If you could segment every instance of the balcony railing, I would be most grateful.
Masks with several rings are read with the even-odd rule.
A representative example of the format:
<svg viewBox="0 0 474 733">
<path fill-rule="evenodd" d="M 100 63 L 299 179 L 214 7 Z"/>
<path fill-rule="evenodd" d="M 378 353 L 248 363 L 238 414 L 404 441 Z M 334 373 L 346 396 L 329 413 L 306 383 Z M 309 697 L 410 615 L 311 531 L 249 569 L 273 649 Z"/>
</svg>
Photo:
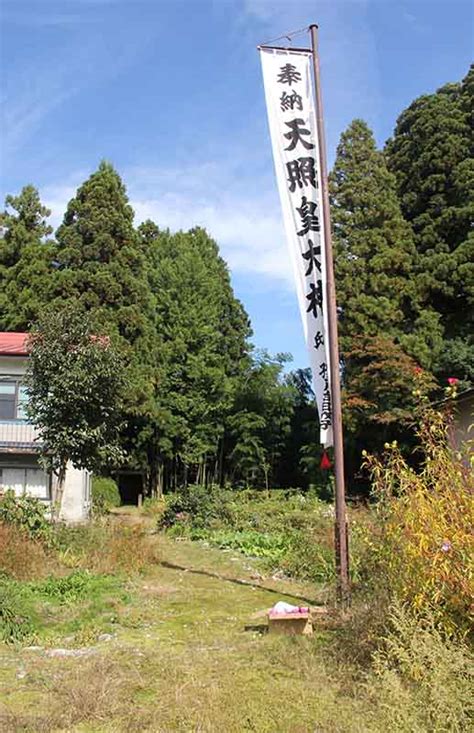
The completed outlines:
<svg viewBox="0 0 474 733">
<path fill-rule="evenodd" d="M 0 421 L 0 451 L 27 450 L 37 450 L 40 445 L 38 431 L 34 425 L 22 420 Z"/>
</svg>

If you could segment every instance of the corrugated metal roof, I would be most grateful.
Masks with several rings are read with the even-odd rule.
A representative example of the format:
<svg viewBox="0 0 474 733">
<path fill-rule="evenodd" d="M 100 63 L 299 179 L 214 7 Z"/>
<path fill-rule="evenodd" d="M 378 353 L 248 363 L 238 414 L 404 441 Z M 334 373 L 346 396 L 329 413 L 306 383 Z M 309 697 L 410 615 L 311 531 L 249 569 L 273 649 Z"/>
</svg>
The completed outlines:
<svg viewBox="0 0 474 733">
<path fill-rule="evenodd" d="M 28 354 L 26 346 L 26 341 L 29 333 L 19 332 L 0 332 L 0 355 L 8 355 L 25 356 Z"/>
</svg>

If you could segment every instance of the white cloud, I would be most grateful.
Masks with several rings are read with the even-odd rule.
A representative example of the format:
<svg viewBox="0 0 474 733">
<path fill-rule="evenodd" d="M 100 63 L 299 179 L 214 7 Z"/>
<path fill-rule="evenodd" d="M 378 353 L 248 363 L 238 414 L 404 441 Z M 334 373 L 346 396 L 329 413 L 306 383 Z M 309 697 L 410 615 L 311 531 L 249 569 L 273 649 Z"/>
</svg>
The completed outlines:
<svg viewBox="0 0 474 733">
<path fill-rule="evenodd" d="M 290 260 L 286 249 L 283 225 L 277 193 L 262 181 L 246 182 L 247 186 L 233 180 L 231 170 L 228 178 L 223 178 L 222 170 L 226 168 L 213 162 L 189 170 L 153 169 L 132 169 L 124 172 L 123 179 L 127 183 L 130 202 L 136 214 L 135 224 L 151 218 L 161 229 L 168 228 L 172 231 L 187 230 L 196 226 L 204 227 L 219 245 L 223 257 L 228 264 L 232 273 L 259 277 L 258 288 L 275 284 L 286 289 L 292 289 L 292 273 Z M 68 201 L 74 196 L 76 188 L 88 175 L 83 173 L 69 186 L 49 186 L 41 192 L 42 199 L 52 211 L 51 222 L 56 227 L 60 224 Z"/>
<path fill-rule="evenodd" d="M 150 218 L 162 228 L 169 228 L 174 231 L 180 229 L 186 230 L 195 226 L 204 226 L 219 245 L 223 256 L 233 273 L 241 273 L 258 275 L 290 285 L 292 281 L 291 267 L 285 246 L 282 222 L 277 201 L 271 207 L 265 205 L 265 196 L 260 200 L 238 198 L 213 202 L 195 201 L 193 197 L 176 194 L 167 194 L 157 199 L 132 198 L 132 204 L 136 213 L 137 222 Z"/>
</svg>

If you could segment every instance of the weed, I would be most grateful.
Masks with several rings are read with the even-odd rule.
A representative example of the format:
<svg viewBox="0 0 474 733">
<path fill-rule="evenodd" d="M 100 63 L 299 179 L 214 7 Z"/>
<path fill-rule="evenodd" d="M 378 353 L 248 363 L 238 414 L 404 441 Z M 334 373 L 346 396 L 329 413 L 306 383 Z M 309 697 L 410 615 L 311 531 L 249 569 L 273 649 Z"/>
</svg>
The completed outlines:
<svg viewBox="0 0 474 733">
<path fill-rule="evenodd" d="M 378 584 L 390 589 L 390 596 L 407 605 L 418 615 L 435 614 L 439 625 L 448 635 L 455 631 L 467 632 L 471 625 L 474 590 L 472 569 L 474 512 L 474 477 L 465 467 L 460 457 L 450 448 L 448 438 L 449 418 L 428 408 L 422 414 L 419 430 L 421 470 L 415 471 L 402 455 L 396 445 L 388 446 L 383 460 L 367 456 L 367 464 L 372 473 L 377 499 L 377 526 L 367 539 L 372 561 L 372 573 Z"/>
<path fill-rule="evenodd" d="M 28 495 L 20 496 L 16 496 L 15 491 L 8 489 L 0 498 L 0 521 L 12 524 L 24 530 L 32 538 L 41 540 L 48 544 L 52 542 L 52 528 L 50 523 L 46 516 L 46 507 L 38 499 Z"/>
<path fill-rule="evenodd" d="M 31 612 L 25 601 L 25 600 L 18 587 L 14 582 L 4 579 L 0 579 L 0 639 L 7 643 L 22 643 L 30 641 L 34 638 L 35 632 L 35 627 L 31 616 Z"/>
<path fill-rule="evenodd" d="M 437 628 L 437 618 L 433 616 L 420 618 L 407 608 L 396 604 L 392 609 L 389 618 L 389 630 L 384 639 L 381 647 L 374 655 L 372 671 L 369 675 L 366 687 L 368 693 L 373 700 L 377 701 L 378 719 L 385 729 L 409 733 L 416 730 L 422 733 L 441 733 L 445 731 L 461 732 L 469 730 L 474 708 L 472 697 L 472 687 L 474 680 L 474 658 L 467 645 L 443 636 Z"/>
<path fill-rule="evenodd" d="M 25 580 L 41 577 L 58 569 L 58 563 L 54 553 L 47 549 L 41 541 L 31 538 L 29 534 L 15 524 L 0 522 L 0 572 L 9 577 L 21 580 Z"/>
</svg>

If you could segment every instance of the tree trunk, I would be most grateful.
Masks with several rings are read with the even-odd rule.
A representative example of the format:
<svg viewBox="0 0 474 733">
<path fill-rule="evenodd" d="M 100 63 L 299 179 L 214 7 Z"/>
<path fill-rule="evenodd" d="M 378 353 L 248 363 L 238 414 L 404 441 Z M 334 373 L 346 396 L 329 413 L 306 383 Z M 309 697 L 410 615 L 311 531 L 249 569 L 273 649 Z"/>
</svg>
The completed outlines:
<svg viewBox="0 0 474 733">
<path fill-rule="evenodd" d="M 52 521 L 58 521 L 60 517 L 62 501 L 64 492 L 64 488 L 66 471 L 66 463 L 63 463 L 60 467 L 57 476 L 57 482 L 52 498 L 52 502 L 51 517 Z"/>
</svg>

